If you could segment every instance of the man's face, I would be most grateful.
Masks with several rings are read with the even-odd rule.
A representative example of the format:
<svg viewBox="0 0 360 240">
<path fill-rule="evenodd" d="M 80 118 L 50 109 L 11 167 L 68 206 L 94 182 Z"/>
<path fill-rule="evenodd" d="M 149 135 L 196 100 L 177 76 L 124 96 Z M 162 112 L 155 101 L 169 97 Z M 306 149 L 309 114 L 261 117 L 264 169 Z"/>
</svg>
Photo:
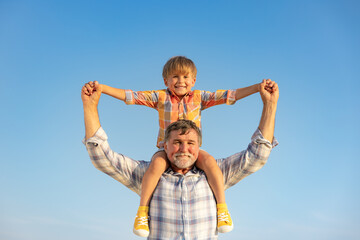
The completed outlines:
<svg viewBox="0 0 360 240">
<path fill-rule="evenodd" d="M 196 81 L 196 78 L 190 73 L 185 74 L 179 73 L 172 73 L 174 74 L 170 74 L 164 81 L 165 85 L 174 93 L 179 97 L 183 97 L 185 95 L 190 92 Z"/>
<path fill-rule="evenodd" d="M 199 138 L 195 130 L 191 129 L 183 135 L 180 135 L 181 131 L 182 130 L 172 131 L 168 140 L 164 145 L 165 151 L 170 162 L 174 170 L 175 171 L 190 170 L 193 166 L 198 157 L 199 151 Z"/>
</svg>

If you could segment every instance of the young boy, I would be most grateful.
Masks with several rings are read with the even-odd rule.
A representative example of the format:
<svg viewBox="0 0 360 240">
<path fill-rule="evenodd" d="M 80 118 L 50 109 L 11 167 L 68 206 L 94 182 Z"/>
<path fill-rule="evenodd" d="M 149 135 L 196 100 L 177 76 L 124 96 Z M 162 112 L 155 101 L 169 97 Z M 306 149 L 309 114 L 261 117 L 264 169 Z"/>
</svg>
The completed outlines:
<svg viewBox="0 0 360 240">
<path fill-rule="evenodd" d="M 240 99 L 255 93 L 259 91 L 259 84 L 233 90 L 218 90 L 212 93 L 210 92 L 197 90 L 191 91 L 196 81 L 197 70 L 194 63 L 188 58 L 181 56 L 176 56 L 168 60 L 163 69 L 163 80 L 168 89 L 153 91 L 140 91 L 134 92 L 130 90 L 119 89 L 100 84 L 102 92 L 123 101 L 127 104 L 134 104 L 147 106 L 156 109 L 159 115 L 159 125 L 160 127 L 157 142 L 158 151 L 152 156 L 151 163 L 142 180 L 142 187 L 140 199 L 140 204 L 135 221 L 133 230 L 136 235 L 146 237 L 149 235 L 148 217 L 149 203 L 153 192 L 162 174 L 169 166 L 166 155 L 163 148 L 165 130 L 171 123 L 180 119 L 186 119 L 194 121 L 201 130 L 201 111 L 210 107 L 221 104 L 233 104 Z M 196 166 L 204 171 L 208 179 L 209 184 L 214 193 L 217 203 L 218 226 L 218 231 L 222 233 L 228 232 L 233 229 L 233 224 L 225 202 L 225 197 L 223 181 L 223 175 L 214 158 L 206 152 L 201 150 L 197 161 Z M 88 89 L 91 95 L 91 85 Z"/>
</svg>

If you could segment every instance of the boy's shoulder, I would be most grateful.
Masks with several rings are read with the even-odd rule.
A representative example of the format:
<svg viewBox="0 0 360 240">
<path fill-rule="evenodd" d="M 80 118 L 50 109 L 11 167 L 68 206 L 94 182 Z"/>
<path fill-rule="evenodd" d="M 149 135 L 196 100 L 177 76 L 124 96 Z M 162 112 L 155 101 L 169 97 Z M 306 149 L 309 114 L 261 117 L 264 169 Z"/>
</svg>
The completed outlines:
<svg viewBox="0 0 360 240">
<path fill-rule="evenodd" d="M 192 90 L 191 93 L 192 95 L 200 97 L 209 91 L 203 90 L 199 90 L 195 89 L 197 90 Z"/>
</svg>

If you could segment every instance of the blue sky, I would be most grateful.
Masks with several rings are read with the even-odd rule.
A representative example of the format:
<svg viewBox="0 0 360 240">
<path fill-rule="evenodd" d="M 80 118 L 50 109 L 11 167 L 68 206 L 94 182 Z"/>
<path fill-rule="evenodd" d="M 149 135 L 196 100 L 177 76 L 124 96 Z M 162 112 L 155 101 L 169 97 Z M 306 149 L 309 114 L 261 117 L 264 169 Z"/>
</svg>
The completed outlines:
<svg viewBox="0 0 360 240">
<path fill-rule="evenodd" d="M 359 160 L 356 143 L 360 130 L 358 82 L 360 57 L 359 1 L 204 1 L 86 1 L 0 0 L 0 44 L 1 122 L 0 219 L 0 239 L 8 240 L 79 239 L 139 239 L 131 230 L 139 199 L 137 195 L 93 167 L 81 142 L 84 132 L 80 91 L 83 83 L 93 80 L 119 88 L 138 90 L 164 89 L 161 77 L 162 66 L 173 55 L 184 55 L 192 59 L 199 69 L 195 89 L 215 90 L 243 87 L 260 82 L 264 78 L 270 78 L 279 83 L 280 93 L 275 133 L 280 145 L 274 149 L 265 167 L 227 191 L 226 196 L 236 227 L 231 233 L 221 234 L 220 239 L 245 239 L 249 240 L 276 239 L 356 240 L 360 238 L 360 215 Z M 136 159 L 148 160 L 156 149 L 157 115 L 154 110 L 138 106 L 127 106 L 122 102 L 104 95 L 99 105 L 102 126 L 107 131 L 112 148 Z M 246 148 L 252 133 L 258 125 L 262 107 L 260 97 L 256 94 L 238 102 L 233 106 L 220 106 L 203 112 L 203 148 L 216 157 L 225 157 Z"/>
</svg>

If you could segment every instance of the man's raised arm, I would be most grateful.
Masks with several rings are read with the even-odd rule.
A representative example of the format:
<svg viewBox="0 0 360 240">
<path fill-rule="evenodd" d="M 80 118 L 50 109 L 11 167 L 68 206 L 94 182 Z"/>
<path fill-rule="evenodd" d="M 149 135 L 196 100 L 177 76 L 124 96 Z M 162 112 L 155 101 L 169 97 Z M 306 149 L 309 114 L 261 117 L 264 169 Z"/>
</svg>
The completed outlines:
<svg viewBox="0 0 360 240">
<path fill-rule="evenodd" d="M 277 106 L 277 102 L 279 97 L 279 92 L 278 85 L 274 82 L 269 79 L 265 80 L 265 78 L 262 83 L 260 85 L 260 93 L 263 103 L 263 108 L 262 115 L 260 121 L 259 128 L 262 134 L 265 139 L 272 143 L 273 142 L 275 123 L 275 118 Z"/>
<path fill-rule="evenodd" d="M 100 123 L 97 106 L 102 92 L 101 85 L 96 81 L 94 82 L 90 82 L 84 85 L 81 92 L 81 96 L 83 104 L 84 113 L 85 129 L 85 136 L 86 140 L 93 136 L 100 127 Z"/>
<path fill-rule="evenodd" d="M 107 140 L 108 138 L 105 132 L 101 127 L 97 107 L 102 91 L 101 85 L 96 82 L 89 82 L 82 87 L 81 96 L 83 103 L 85 127 L 85 141 L 83 141 L 86 147 L 93 165 L 99 170 L 110 176 L 138 194 L 140 194 L 141 184 L 142 178 L 150 162 L 141 161 L 137 161 L 123 155 L 115 152 L 111 149 Z"/>
<path fill-rule="evenodd" d="M 262 168 L 267 161 L 273 147 L 277 145 L 277 141 L 274 137 L 275 117 L 279 92 L 278 85 L 269 79 L 262 81 L 259 89 L 263 104 L 263 109 L 259 125 L 251 139 L 251 141 L 246 150 L 243 151 L 226 158 L 218 160 L 218 164 L 222 171 L 224 176 L 225 189 L 229 188 L 244 178 L 257 171 Z"/>
</svg>

